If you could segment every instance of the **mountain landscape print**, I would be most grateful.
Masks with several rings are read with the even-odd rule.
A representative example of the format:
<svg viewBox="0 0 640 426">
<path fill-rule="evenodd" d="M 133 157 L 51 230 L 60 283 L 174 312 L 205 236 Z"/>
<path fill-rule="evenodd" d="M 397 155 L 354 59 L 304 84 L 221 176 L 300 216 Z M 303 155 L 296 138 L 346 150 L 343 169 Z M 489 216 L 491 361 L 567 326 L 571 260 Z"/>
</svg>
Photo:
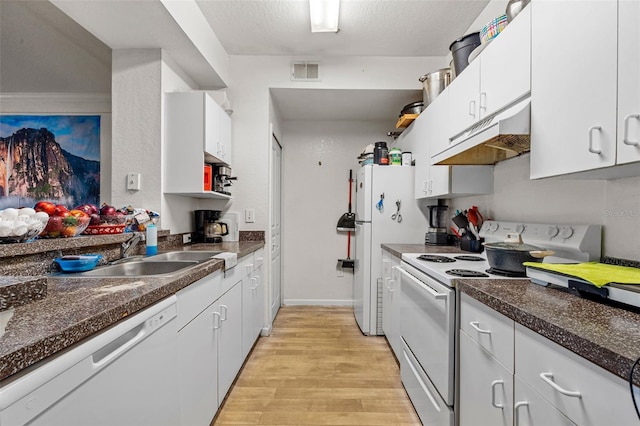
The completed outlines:
<svg viewBox="0 0 640 426">
<path fill-rule="evenodd" d="M 99 205 L 100 193 L 100 115 L 0 115 L 0 209 L 11 207 L 32 207 L 37 201 L 45 200 L 71 207 L 81 204 L 88 203 Z"/>
</svg>

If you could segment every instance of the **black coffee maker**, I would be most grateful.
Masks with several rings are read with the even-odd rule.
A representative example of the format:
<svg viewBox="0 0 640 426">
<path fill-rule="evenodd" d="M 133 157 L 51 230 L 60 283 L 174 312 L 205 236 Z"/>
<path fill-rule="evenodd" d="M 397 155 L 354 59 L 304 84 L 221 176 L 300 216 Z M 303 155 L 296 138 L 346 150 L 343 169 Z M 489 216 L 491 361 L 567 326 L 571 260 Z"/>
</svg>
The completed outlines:
<svg viewBox="0 0 640 426">
<path fill-rule="evenodd" d="M 221 242 L 221 238 L 213 234 L 214 225 L 221 215 L 222 211 L 212 210 L 194 210 L 195 220 L 195 231 L 192 239 L 194 243 L 214 243 Z"/>
</svg>

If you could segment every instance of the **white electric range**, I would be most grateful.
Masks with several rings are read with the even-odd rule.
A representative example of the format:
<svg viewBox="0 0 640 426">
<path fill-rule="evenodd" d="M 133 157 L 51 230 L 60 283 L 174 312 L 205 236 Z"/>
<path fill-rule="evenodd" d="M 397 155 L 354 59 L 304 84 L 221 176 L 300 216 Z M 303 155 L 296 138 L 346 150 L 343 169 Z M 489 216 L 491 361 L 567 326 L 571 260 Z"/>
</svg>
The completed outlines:
<svg viewBox="0 0 640 426">
<path fill-rule="evenodd" d="M 457 338 L 457 297 L 455 287 L 456 279 L 462 277 L 481 279 L 514 278 L 498 274 L 491 270 L 484 254 L 470 253 L 459 254 L 445 253 L 415 253 L 402 255 L 402 265 L 394 267 L 400 275 L 400 327 L 402 354 L 400 358 L 402 382 L 423 424 L 434 426 L 452 426 L 456 424 L 456 391 L 455 378 Z M 580 262 L 600 259 L 601 227 L 589 225 L 548 225 L 491 221 L 485 221 L 479 235 L 487 242 L 505 241 L 507 234 L 519 233 L 524 243 L 555 251 L 555 255 L 546 257 L 544 262 Z M 527 279 L 526 275 L 515 278 Z"/>
</svg>

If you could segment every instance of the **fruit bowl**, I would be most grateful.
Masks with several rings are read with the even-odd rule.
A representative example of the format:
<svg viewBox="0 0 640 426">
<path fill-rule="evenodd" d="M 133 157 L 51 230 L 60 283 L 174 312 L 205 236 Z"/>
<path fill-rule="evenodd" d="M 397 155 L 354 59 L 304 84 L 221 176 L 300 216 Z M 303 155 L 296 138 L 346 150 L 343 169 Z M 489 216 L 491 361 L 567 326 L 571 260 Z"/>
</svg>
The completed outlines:
<svg viewBox="0 0 640 426">
<path fill-rule="evenodd" d="M 42 238 L 56 238 L 63 237 L 65 238 L 74 237 L 81 234 L 88 227 L 90 220 L 89 216 L 82 216 L 78 217 L 72 216 L 63 217 L 59 216 L 50 216 L 47 225 L 39 236 Z"/>
<path fill-rule="evenodd" d="M 108 224 L 94 225 L 90 225 L 81 233 L 84 235 L 106 235 L 119 234 L 123 233 L 127 224 L 123 223 L 121 224 Z"/>
</svg>

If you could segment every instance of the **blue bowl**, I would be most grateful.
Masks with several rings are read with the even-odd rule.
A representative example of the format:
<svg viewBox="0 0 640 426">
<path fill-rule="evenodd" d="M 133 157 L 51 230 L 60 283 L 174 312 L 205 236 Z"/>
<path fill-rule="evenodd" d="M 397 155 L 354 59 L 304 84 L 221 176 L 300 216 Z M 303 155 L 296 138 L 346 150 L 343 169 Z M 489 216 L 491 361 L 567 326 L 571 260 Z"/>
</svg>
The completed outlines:
<svg viewBox="0 0 640 426">
<path fill-rule="evenodd" d="M 54 259 L 55 261 L 63 272 L 80 272 L 94 269 L 102 258 L 102 255 L 98 254 L 88 254 L 84 255 L 69 255 Z"/>
</svg>

